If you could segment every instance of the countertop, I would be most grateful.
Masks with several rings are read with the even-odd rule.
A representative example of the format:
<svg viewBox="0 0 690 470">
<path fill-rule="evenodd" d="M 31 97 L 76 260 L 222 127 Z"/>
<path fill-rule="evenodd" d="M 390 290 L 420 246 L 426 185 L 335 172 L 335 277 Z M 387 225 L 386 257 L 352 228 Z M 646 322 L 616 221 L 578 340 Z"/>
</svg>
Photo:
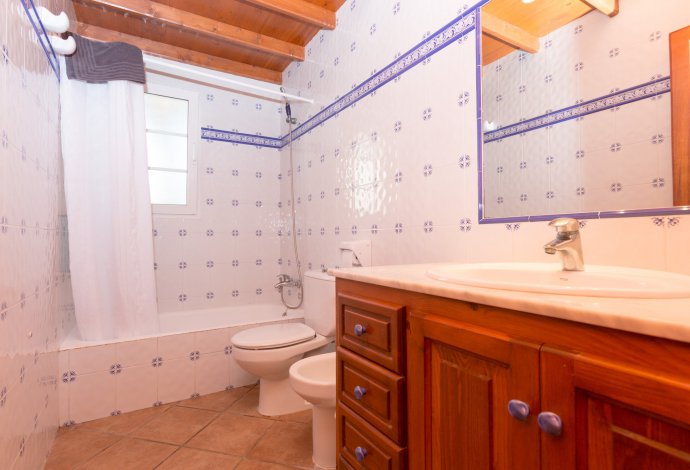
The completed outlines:
<svg viewBox="0 0 690 470">
<path fill-rule="evenodd" d="M 656 299 L 585 297 L 581 296 L 518 292 L 466 286 L 434 280 L 425 275 L 427 270 L 455 263 L 437 263 L 431 264 L 398 265 L 336 269 L 330 269 L 329 273 L 339 278 L 357 281 L 404 290 L 498 307 L 557 318 L 671 339 L 690 343 L 690 298 Z"/>
</svg>

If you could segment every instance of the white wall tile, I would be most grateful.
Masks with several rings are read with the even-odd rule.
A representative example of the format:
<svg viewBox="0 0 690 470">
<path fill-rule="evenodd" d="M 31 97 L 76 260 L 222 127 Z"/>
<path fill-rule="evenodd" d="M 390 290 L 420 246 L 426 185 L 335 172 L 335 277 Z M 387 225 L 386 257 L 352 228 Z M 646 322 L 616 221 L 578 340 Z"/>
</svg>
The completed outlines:
<svg viewBox="0 0 690 470">
<path fill-rule="evenodd" d="M 170 359 L 184 358 L 188 359 L 191 352 L 195 351 L 194 333 L 188 333 L 186 334 L 166 335 L 158 338 L 158 355 L 166 361 Z"/>
<path fill-rule="evenodd" d="M 230 383 L 226 356 L 224 351 L 205 354 L 201 354 L 198 360 L 195 361 L 195 391 L 202 395 L 225 390 Z"/>
<path fill-rule="evenodd" d="M 107 416 L 112 412 L 116 410 L 116 376 L 108 371 L 79 375 L 70 385 L 70 418 L 77 423 L 83 422 Z"/>
<path fill-rule="evenodd" d="M 230 345 L 229 336 L 229 328 L 212 329 L 195 333 L 195 342 L 196 350 L 203 354 L 215 352 L 222 352 L 226 346 Z"/>
<path fill-rule="evenodd" d="M 157 386 L 158 388 L 156 369 L 150 364 L 146 365 L 124 368 L 116 377 L 116 409 L 123 413 L 153 406 L 157 400 Z"/>
<path fill-rule="evenodd" d="M 150 338 L 136 341 L 127 341 L 116 343 L 116 361 L 124 368 L 141 365 L 150 365 L 153 358 L 157 356 L 158 338 Z"/>
<path fill-rule="evenodd" d="M 5 468 L 40 468 L 52 443 L 58 421 L 58 386 L 45 386 L 45 381 L 55 380 L 61 367 L 56 353 L 66 330 L 71 329 L 71 292 L 60 261 L 67 257 L 60 215 L 64 213 L 64 204 L 59 133 L 59 93 L 58 82 L 40 46 L 30 39 L 34 34 L 20 1 L 2 2 L 0 9 L 0 93 L 4 112 L 0 113 L 0 255 L 0 264 L 5 271 L 0 288 L 0 461 Z M 74 20 L 74 11 L 69 0 L 54 0 L 50 7 L 56 10 L 66 9 L 69 16 Z"/>
<path fill-rule="evenodd" d="M 184 399 L 190 398 L 195 391 L 195 363 L 188 358 L 164 360 L 163 365 L 157 368 L 158 400 L 163 403 L 168 403 Z"/>
<path fill-rule="evenodd" d="M 71 371 L 75 371 L 78 374 L 87 374 L 95 372 L 109 370 L 112 365 L 116 363 L 116 344 L 107 344 L 105 345 L 75 348 L 69 351 L 69 367 Z"/>
</svg>

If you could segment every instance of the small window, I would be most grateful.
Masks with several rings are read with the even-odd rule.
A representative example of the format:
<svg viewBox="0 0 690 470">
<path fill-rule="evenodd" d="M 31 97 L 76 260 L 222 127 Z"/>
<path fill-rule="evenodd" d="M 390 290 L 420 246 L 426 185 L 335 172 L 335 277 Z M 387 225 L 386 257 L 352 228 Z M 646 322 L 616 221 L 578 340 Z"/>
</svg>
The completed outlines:
<svg viewBox="0 0 690 470">
<path fill-rule="evenodd" d="M 194 146 L 196 126 L 196 94 L 181 90 L 149 84 L 145 96 L 146 132 L 150 193 L 153 212 L 157 214 L 193 214 L 196 208 L 196 162 L 194 156 Z"/>
</svg>

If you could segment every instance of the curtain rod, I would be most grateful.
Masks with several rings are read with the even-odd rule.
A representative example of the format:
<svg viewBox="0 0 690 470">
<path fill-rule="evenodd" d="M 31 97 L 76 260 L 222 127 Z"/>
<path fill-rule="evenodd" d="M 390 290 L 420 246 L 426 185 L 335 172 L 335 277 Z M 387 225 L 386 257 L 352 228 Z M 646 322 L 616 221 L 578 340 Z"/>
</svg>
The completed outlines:
<svg viewBox="0 0 690 470">
<path fill-rule="evenodd" d="M 193 69 L 191 69 L 152 57 L 148 56 L 144 56 L 144 60 L 147 70 L 155 72 L 171 73 L 167 69 L 174 70 L 182 73 L 175 73 L 175 75 L 185 78 L 193 79 L 204 78 L 204 83 L 215 84 L 221 83 L 224 84 L 229 84 L 236 88 L 253 90 L 261 93 L 261 94 L 278 96 L 293 101 L 308 103 L 313 104 L 314 100 L 281 91 L 278 89 L 273 89 L 218 76 Z"/>
</svg>

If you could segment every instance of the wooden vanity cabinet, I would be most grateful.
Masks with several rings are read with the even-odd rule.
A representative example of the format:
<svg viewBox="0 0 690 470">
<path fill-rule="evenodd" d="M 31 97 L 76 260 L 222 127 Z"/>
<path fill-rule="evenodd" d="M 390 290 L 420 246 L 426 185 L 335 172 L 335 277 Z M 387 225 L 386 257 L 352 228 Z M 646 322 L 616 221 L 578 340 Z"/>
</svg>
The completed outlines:
<svg viewBox="0 0 690 470">
<path fill-rule="evenodd" d="M 405 366 L 405 307 L 384 298 L 367 297 L 366 293 L 355 294 L 339 291 L 337 296 L 336 339 L 337 352 L 336 371 L 337 406 L 336 411 L 336 428 L 338 459 L 338 469 L 363 469 L 402 470 L 407 468 L 407 453 L 406 444 L 407 428 Z"/>
<path fill-rule="evenodd" d="M 690 469 L 690 344 L 563 320 L 339 279 L 338 293 L 393 304 L 405 317 L 406 362 L 399 376 L 407 387 L 407 467 L 393 467 L 390 458 L 377 466 L 358 466 L 341 453 L 341 468 L 389 468 L 475 470 L 554 470 L 663 470 Z M 358 426 L 373 430 L 385 437 L 385 430 L 364 414 L 354 413 Z M 340 394 L 339 417 L 353 413 Z M 561 419 L 560 434 L 554 423 Z M 339 450 L 343 437 L 339 426 Z M 545 413 L 541 429 L 539 414 Z M 530 408 L 525 417 L 523 403 Z M 509 412 L 511 399 L 515 404 Z"/>
</svg>

